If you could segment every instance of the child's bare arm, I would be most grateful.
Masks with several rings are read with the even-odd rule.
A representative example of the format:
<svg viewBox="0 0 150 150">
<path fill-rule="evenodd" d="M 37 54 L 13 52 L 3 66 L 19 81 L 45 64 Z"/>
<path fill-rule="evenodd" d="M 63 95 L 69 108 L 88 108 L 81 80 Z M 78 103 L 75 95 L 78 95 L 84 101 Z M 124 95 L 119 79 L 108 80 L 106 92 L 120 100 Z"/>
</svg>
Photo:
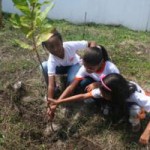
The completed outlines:
<svg viewBox="0 0 150 150">
<path fill-rule="evenodd" d="M 62 103 L 69 102 L 78 101 L 90 98 L 91 97 L 92 97 L 91 93 L 86 93 L 84 94 L 80 94 L 66 98 L 62 99 L 56 100 L 49 98 L 48 101 L 49 107 L 47 111 L 47 113 L 51 118 L 52 113 L 53 115 L 58 105 Z"/>
<path fill-rule="evenodd" d="M 69 102 L 78 101 L 87 99 L 92 97 L 91 93 L 89 91 L 89 93 L 74 95 L 75 96 L 71 96 L 67 98 L 57 100 L 49 99 L 47 100 L 49 101 L 51 105 L 57 105 L 62 103 Z"/>
<path fill-rule="evenodd" d="M 140 143 L 145 145 L 148 144 L 150 137 L 150 122 L 149 122 L 146 127 L 139 140 Z"/>
<path fill-rule="evenodd" d="M 47 113 L 52 121 L 53 117 L 54 119 L 54 114 L 56 109 L 59 104 L 67 102 L 78 101 L 87 99 L 92 97 L 91 93 L 89 92 L 90 93 L 80 94 L 66 98 L 62 99 L 56 100 L 49 98 L 48 101 L 50 107 L 47 111 Z"/>
<path fill-rule="evenodd" d="M 48 98 L 47 100 L 48 106 L 47 110 L 47 114 L 49 118 L 49 120 L 53 120 L 55 113 L 55 111 L 58 105 L 56 102 L 56 100 L 51 98 Z"/>
<path fill-rule="evenodd" d="M 78 85 L 80 81 L 78 80 L 74 80 L 65 90 L 61 95 L 58 100 L 61 99 L 65 98 L 69 96 L 73 93 L 75 89 Z"/>
<path fill-rule="evenodd" d="M 48 98 L 53 98 L 54 96 L 54 89 L 55 85 L 54 87 L 55 83 L 55 77 L 53 76 L 49 76 L 48 79 L 48 83 L 49 81 L 48 86 Z"/>
</svg>

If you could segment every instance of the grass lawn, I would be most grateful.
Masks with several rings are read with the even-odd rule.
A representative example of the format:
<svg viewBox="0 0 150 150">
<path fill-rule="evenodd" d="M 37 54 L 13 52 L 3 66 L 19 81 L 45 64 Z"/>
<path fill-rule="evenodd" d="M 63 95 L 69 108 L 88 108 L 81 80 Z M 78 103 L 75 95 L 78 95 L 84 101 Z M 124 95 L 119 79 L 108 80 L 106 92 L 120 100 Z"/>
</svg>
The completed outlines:
<svg viewBox="0 0 150 150">
<path fill-rule="evenodd" d="M 93 104 L 76 103 L 68 104 L 71 109 L 71 114 L 64 116 L 63 108 L 61 105 L 58 109 L 53 123 L 59 125 L 59 130 L 55 132 L 49 132 L 50 124 L 47 120 L 45 113 L 45 106 L 43 99 L 46 92 L 46 87 L 43 78 L 39 69 L 39 65 L 35 53 L 31 51 L 23 49 L 17 46 L 14 41 L 17 37 L 24 41 L 25 39 L 21 32 L 12 28 L 8 20 L 10 16 L 6 16 L 4 22 L 5 25 L 3 29 L 0 29 L 0 104 L 0 149 L 10 149 L 21 150 L 26 149 L 31 150 L 35 149 L 44 150 L 50 149 L 65 150 L 99 150 L 103 149 L 108 150 L 142 149 L 146 148 L 138 144 L 138 139 L 142 131 L 142 129 L 139 133 L 133 134 L 129 126 L 125 123 L 114 125 L 101 115 L 97 107 Z M 95 41 L 99 44 L 105 46 L 112 60 L 118 67 L 123 75 L 130 80 L 137 82 L 146 90 L 150 90 L 150 32 L 142 32 L 130 30 L 121 26 L 116 27 L 92 24 L 80 25 L 76 25 L 63 21 L 50 21 L 61 33 L 65 41 L 72 40 L 82 40 Z M 23 88 L 20 95 L 13 88 L 14 84 L 19 81 L 21 81 Z M 47 60 L 48 54 L 40 46 L 39 51 L 42 60 Z M 142 123 L 144 128 L 146 121 Z M 150 148 L 148 144 L 147 149 Z"/>
</svg>

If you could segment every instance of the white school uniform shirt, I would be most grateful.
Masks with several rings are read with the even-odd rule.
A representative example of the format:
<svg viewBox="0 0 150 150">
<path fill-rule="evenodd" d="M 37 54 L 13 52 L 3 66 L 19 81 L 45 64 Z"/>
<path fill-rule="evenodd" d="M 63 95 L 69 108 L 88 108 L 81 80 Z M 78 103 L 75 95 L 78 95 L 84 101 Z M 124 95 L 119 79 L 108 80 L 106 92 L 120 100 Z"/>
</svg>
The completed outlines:
<svg viewBox="0 0 150 150">
<path fill-rule="evenodd" d="M 54 75 L 56 72 L 56 67 L 59 66 L 70 66 L 81 62 L 80 56 L 77 54 L 76 53 L 77 50 L 84 50 L 87 46 L 88 48 L 88 41 L 69 41 L 67 42 L 63 42 L 64 54 L 64 58 L 62 59 L 58 57 L 51 54 L 51 53 L 49 54 L 48 63 L 48 75 Z"/>
<path fill-rule="evenodd" d="M 88 73 L 83 65 L 82 67 L 81 67 L 77 73 L 75 77 L 75 80 L 83 80 L 86 76 L 87 78 L 87 76 L 92 78 L 96 81 L 100 81 L 100 77 L 104 75 L 106 76 L 107 75 L 111 73 L 119 73 L 119 71 L 117 67 L 112 62 L 108 61 L 106 61 L 99 71 L 95 73 Z"/>
<path fill-rule="evenodd" d="M 150 112 L 150 96 L 147 96 L 142 88 L 136 83 L 132 81 L 129 81 L 132 83 L 136 85 L 137 89 L 134 93 L 130 94 L 132 95 L 127 99 L 127 102 L 134 102 L 145 110 L 145 111 Z M 97 89 L 93 89 L 90 94 L 91 94 L 91 96 L 95 98 L 99 98 L 101 97 L 101 93 L 99 88 L 95 88 Z"/>
<path fill-rule="evenodd" d="M 83 65 L 79 70 L 76 75 L 75 80 L 83 80 L 86 76 L 87 78 L 87 76 L 92 78 L 96 81 L 100 81 L 102 79 L 99 79 L 103 76 L 105 76 L 111 73 L 118 73 L 118 74 L 120 73 L 117 67 L 112 62 L 108 61 L 106 61 L 99 71 L 95 73 L 88 73 Z M 94 89 L 90 92 L 89 93 L 92 97 L 97 98 L 103 97 L 101 96 L 101 92 L 99 88 L 95 88 L 97 89 Z"/>
<path fill-rule="evenodd" d="M 144 108 L 145 111 L 150 112 L 150 96 L 147 96 L 144 91 L 137 83 L 130 81 L 132 83 L 136 85 L 137 89 L 133 94 L 132 92 L 132 94 L 127 100 L 127 102 L 134 102 L 141 107 Z"/>
</svg>

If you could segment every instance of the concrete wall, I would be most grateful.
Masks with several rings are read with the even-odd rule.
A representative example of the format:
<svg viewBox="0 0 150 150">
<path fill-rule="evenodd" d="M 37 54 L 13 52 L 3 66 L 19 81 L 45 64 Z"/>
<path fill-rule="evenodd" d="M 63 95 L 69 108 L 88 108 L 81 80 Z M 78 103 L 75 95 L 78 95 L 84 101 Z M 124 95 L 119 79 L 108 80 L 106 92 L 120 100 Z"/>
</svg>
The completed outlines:
<svg viewBox="0 0 150 150">
<path fill-rule="evenodd" d="M 100 24 L 118 25 L 122 25 L 134 30 L 137 30 L 150 31 L 150 0 L 56 0 L 54 1 L 55 5 L 54 8 L 49 12 L 48 17 L 54 19 L 59 19 L 57 20 L 63 19 L 75 23 L 84 23 L 85 21 L 85 13 L 86 15 L 86 22 L 92 22 Z M 14 13 L 19 12 L 13 7 L 13 3 L 9 0 L 2 0 L 3 2 L 3 10 L 6 12 Z"/>
</svg>

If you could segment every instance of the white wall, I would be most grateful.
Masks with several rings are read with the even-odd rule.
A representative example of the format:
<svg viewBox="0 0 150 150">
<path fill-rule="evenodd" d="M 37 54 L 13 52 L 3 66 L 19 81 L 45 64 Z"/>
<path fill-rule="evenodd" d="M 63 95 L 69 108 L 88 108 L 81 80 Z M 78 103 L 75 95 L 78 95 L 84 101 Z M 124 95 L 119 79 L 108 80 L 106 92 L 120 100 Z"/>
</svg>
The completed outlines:
<svg viewBox="0 0 150 150">
<path fill-rule="evenodd" d="M 86 18 L 86 22 L 92 22 L 100 24 L 122 25 L 134 30 L 141 30 L 146 31 L 146 30 L 150 31 L 150 0 L 56 0 L 54 2 L 55 4 L 54 8 L 49 12 L 48 17 L 54 19 L 64 19 L 71 22 L 76 23 L 84 23 L 85 13 L 87 14 Z M 2 0 L 3 2 L 3 10 L 10 13 L 14 12 L 18 12 L 13 6 L 11 0 Z"/>
</svg>

